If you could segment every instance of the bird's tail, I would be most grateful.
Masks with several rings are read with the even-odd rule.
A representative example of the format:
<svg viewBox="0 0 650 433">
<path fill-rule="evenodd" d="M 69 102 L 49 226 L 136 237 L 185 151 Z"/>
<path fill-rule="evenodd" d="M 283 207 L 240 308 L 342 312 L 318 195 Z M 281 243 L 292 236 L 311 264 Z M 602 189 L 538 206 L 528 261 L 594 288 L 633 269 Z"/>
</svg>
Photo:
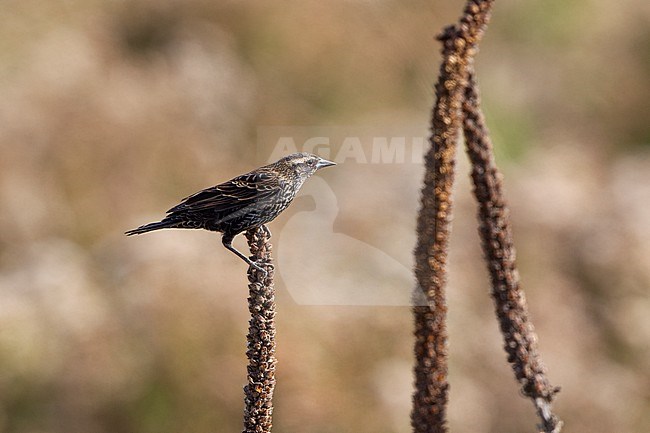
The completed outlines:
<svg viewBox="0 0 650 433">
<path fill-rule="evenodd" d="M 177 221 L 173 221 L 168 219 L 163 219 L 162 221 L 146 224 L 131 230 L 124 232 L 128 236 L 146 233 L 152 231 L 167 228 L 173 228 L 177 226 Z"/>
</svg>

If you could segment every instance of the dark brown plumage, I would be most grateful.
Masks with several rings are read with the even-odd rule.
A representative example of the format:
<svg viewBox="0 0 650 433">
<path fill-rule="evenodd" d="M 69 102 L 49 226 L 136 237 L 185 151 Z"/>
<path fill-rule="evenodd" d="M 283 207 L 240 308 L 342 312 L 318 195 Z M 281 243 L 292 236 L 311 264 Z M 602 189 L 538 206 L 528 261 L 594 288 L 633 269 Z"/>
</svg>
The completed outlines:
<svg viewBox="0 0 650 433">
<path fill-rule="evenodd" d="M 167 216 L 160 221 L 147 224 L 126 232 L 128 236 L 166 228 L 179 228 L 202 229 L 223 233 L 222 244 L 251 266 L 263 270 L 231 245 L 236 235 L 249 229 L 263 225 L 275 219 L 290 204 L 305 181 L 319 169 L 336 164 L 312 154 L 306 153 L 294 153 L 275 162 L 234 178 L 221 184 L 205 189 L 187 197 L 178 204 L 167 211 Z"/>
</svg>

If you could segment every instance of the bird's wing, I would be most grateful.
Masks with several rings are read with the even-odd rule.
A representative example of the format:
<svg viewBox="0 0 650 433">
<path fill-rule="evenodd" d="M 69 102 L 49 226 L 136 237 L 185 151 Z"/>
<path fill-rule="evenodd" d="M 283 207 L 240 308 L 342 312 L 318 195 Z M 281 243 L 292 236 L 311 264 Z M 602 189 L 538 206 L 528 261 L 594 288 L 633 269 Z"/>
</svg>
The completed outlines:
<svg viewBox="0 0 650 433">
<path fill-rule="evenodd" d="M 198 192 L 183 199 L 181 203 L 168 210 L 167 213 L 210 210 L 223 211 L 232 211 L 257 204 L 262 201 L 266 201 L 279 192 L 281 187 L 279 178 L 275 173 L 255 171 L 245 174 L 218 185 Z"/>
</svg>

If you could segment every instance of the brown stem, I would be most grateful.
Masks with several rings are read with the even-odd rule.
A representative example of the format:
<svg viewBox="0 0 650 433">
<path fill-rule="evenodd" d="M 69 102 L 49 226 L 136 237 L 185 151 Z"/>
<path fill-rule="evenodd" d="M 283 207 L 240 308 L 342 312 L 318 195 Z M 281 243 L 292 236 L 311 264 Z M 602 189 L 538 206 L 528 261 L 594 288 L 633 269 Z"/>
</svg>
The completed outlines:
<svg viewBox="0 0 650 433">
<path fill-rule="evenodd" d="M 244 388 L 245 397 L 244 426 L 243 433 L 267 433 L 271 432 L 273 407 L 272 400 L 275 384 L 275 369 L 276 365 L 275 350 L 275 327 L 274 320 L 276 307 L 273 277 L 274 273 L 271 254 L 270 231 L 264 226 L 246 231 L 246 236 L 251 253 L 251 259 L 267 271 L 267 275 L 251 266 L 248 273 L 249 283 L 249 309 L 251 317 L 247 339 L 247 350 L 246 355 L 249 361 L 247 369 L 247 377 L 248 383 Z"/>
<path fill-rule="evenodd" d="M 448 389 L 447 376 L 447 356 L 446 303 L 444 287 L 446 282 L 446 265 L 452 206 L 451 194 L 453 185 L 456 145 L 461 125 L 461 111 L 463 91 L 466 86 L 468 64 L 476 52 L 477 45 L 487 24 L 493 0 L 469 0 L 458 24 L 446 28 L 438 38 L 443 44 L 442 59 L 436 90 L 436 101 L 432 111 L 430 149 L 425 156 L 425 172 L 421 196 L 421 206 L 417 223 L 417 244 L 415 250 L 415 274 L 418 284 L 414 293 L 414 307 L 415 341 L 414 350 L 416 361 L 414 369 L 415 383 L 411 421 L 414 433 L 433 433 L 446 432 L 446 410 Z"/>
<path fill-rule="evenodd" d="M 559 433 L 563 424 L 551 411 L 551 401 L 559 389 L 551 386 L 546 376 L 546 372 L 537 348 L 537 337 L 532 323 L 529 318 L 528 309 L 524 293 L 520 286 L 515 258 L 516 254 L 513 242 L 508 207 L 503 195 L 501 176 L 495 162 L 491 140 L 480 106 L 480 97 L 471 64 L 468 79 L 463 106 L 463 126 L 468 154 L 472 164 L 472 177 L 474 185 L 474 194 L 479 205 L 479 230 L 492 284 L 491 293 L 495 303 L 496 312 L 504 339 L 504 346 L 518 382 L 521 384 L 523 394 L 532 399 L 542 422 L 538 427 L 545 433 Z"/>
</svg>

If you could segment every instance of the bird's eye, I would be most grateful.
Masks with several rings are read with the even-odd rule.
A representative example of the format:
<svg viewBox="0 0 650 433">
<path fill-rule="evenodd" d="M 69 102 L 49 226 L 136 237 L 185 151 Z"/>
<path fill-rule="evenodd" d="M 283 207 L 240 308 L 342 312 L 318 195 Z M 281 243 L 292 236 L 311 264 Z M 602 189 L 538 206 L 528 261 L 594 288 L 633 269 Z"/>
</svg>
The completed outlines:
<svg viewBox="0 0 650 433">
<path fill-rule="evenodd" d="M 310 160 L 308 163 L 309 166 L 312 167 L 316 165 L 316 161 L 314 160 Z"/>
</svg>

